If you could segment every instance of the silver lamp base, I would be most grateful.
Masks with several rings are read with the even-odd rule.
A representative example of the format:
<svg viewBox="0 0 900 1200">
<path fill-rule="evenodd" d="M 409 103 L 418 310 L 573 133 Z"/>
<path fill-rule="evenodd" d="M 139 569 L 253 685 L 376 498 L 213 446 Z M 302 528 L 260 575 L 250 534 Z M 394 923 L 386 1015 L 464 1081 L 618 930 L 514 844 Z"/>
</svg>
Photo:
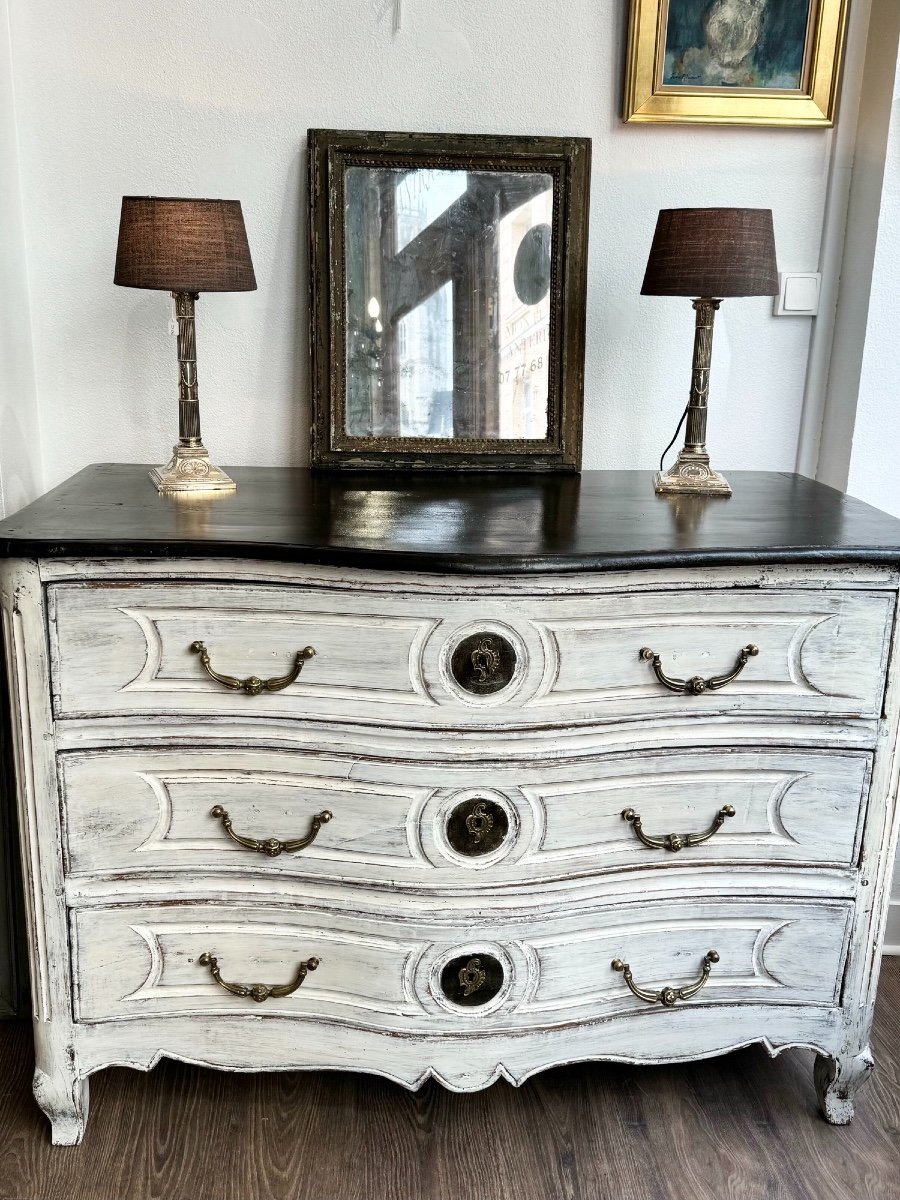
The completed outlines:
<svg viewBox="0 0 900 1200">
<path fill-rule="evenodd" d="M 708 454 L 703 452 L 692 452 L 683 448 L 674 464 L 670 470 L 656 473 L 655 482 L 655 490 L 657 494 L 679 494 L 732 496 L 732 489 L 724 477 L 710 467 Z"/>
<path fill-rule="evenodd" d="M 217 493 L 232 492 L 236 490 L 236 484 L 228 475 L 210 462 L 209 451 L 201 443 L 195 446 L 177 445 L 173 448 L 173 456 L 166 465 L 152 469 L 149 476 L 161 494 L 188 493 Z"/>
</svg>

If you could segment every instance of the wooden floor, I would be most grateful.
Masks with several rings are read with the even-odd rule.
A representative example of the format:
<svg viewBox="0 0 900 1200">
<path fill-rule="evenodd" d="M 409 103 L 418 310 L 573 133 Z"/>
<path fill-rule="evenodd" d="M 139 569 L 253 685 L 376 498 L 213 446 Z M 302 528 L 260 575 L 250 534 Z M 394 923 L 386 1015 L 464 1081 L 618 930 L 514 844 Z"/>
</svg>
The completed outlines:
<svg viewBox="0 0 900 1200">
<path fill-rule="evenodd" d="M 0 1196 L 5 1200 L 282 1200 L 607 1200 L 900 1200 L 900 958 L 885 960 L 874 1041 L 876 1074 L 861 1094 L 856 1119 L 850 1128 L 830 1128 L 815 1110 L 811 1054 L 793 1050 L 772 1061 L 759 1046 L 703 1063 L 659 1068 L 593 1064 L 547 1071 L 517 1090 L 503 1083 L 477 1094 L 460 1097 L 430 1083 L 416 1094 L 367 1076 L 312 1074 L 236 1076 L 164 1061 L 150 1075 L 118 1068 L 93 1077 L 88 1135 L 82 1148 L 51 1148 L 46 1122 L 31 1099 L 29 1026 L 19 1023 L 0 1024 Z"/>
</svg>

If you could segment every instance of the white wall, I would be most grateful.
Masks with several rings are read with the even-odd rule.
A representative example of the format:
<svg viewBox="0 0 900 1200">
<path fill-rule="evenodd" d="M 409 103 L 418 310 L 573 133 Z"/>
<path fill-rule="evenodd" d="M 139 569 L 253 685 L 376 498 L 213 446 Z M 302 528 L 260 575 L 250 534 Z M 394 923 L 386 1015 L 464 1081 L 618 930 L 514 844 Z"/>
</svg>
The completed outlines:
<svg viewBox="0 0 900 1200">
<path fill-rule="evenodd" d="M 0 419 L 0 515 L 17 510 L 44 491 L 39 424 L 33 365 L 30 306 L 20 186 L 20 175 L 12 55 L 7 0 L 0 0 L 0 213 L 3 219 L 0 234 Z"/>
<path fill-rule="evenodd" d="M 889 376 L 879 358 L 891 354 L 894 342 L 883 307 L 887 293 L 875 274 L 877 253 L 881 258 L 880 277 L 897 270 L 897 213 L 890 208 L 892 192 L 896 193 L 900 151 L 894 101 L 900 30 L 900 6 L 896 0 L 872 0 L 870 31 L 865 50 L 857 132 L 854 141 L 854 160 L 829 375 L 822 419 L 816 478 L 840 489 L 849 489 L 851 452 L 856 461 L 852 493 L 893 512 L 900 512 L 900 483 L 890 488 L 889 474 L 884 468 L 883 416 L 891 423 L 893 414 L 883 387 Z M 875 422 L 877 437 L 865 441 L 866 430 L 872 430 L 872 405 L 885 410 Z M 858 406 L 861 389 L 869 391 L 869 417 Z M 869 380 L 863 384 L 864 368 Z"/>
<path fill-rule="evenodd" d="M 118 288 L 111 283 L 121 194 L 217 195 L 242 200 L 260 285 L 258 293 L 202 297 L 198 310 L 200 385 L 206 442 L 219 461 L 281 464 L 306 462 L 305 129 L 316 126 L 590 135 L 594 139 L 585 438 L 585 467 L 652 467 L 679 416 L 687 394 L 693 316 L 688 301 L 638 296 L 657 210 L 665 206 L 730 204 L 773 207 L 781 264 L 816 270 L 831 136 L 827 131 L 623 126 L 619 119 L 625 10 L 623 0 L 570 0 L 563 6 L 536 0 L 404 0 L 402 29 L 392 33 L 392 0 L 94 0 L 10 0 L 37 371 L 48 485 L 95 460 L 154 461 L 167 453 L 176 432 L 174 349 L 166 334 L 166 297 Z M 766 298 L 726 301 L 718 321 L 710 443 L 719 467 L 793 469 L 803 396 L 810 321 L 773 318 Z"/>
<path fill-rule="evenodd" d="M 823 432 L 823 455 L 828 454 L 827 469 L 838 477 L 828 480 L 876 506 L 900 517 L 900 322 L 897 303 L 900 250 L 900 13 L 895 0 L 874 0 L 869 75 L 878 88 L 864 87 L 860 117 L 862 133 L 851 208 L 840 304 L 847 312 L 839 312 L 832 379 L 842 383 L 845 370 L 853 373 L 846 387 L 831 396 Z M 886 949 L 900 955 L 900 859 L 898 855 L 886 939 Z M 855 411 L 847 412 L 855 398 Z"/>
</svg>

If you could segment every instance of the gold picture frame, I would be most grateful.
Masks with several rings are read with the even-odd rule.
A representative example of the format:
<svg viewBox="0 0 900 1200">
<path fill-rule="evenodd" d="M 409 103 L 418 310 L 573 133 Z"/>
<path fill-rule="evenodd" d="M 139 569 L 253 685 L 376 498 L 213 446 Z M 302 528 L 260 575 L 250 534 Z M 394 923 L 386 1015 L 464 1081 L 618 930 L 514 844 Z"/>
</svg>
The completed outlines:
<svg viewBox="0 0 900 1200">
<path fill-rule="evenodd" d="M 826 127 L 834 123 L 850 0 L 808 0 L 808 9 L 798 8 L 798 0 L 750 0 L 749 10 L 746 0 L 632 0 L 625 81 L 624 120 L 630 122 Z M 743 3 L 742 13 L 749 12 L 743 39 L 736 31 L 730 8 Z M 766 58 L 761 68 L 756 60 L 763 44 Z M 745 44 L 751 48 L 743 58 L 738 57 Z M 772 24 L 777 13 L 777 29 L 765 29 Z M 798 28 L 798 19 L 805 21 L 805 29 Z M 715 41 L 727 35 L 731 42 Z"/>
</svg>

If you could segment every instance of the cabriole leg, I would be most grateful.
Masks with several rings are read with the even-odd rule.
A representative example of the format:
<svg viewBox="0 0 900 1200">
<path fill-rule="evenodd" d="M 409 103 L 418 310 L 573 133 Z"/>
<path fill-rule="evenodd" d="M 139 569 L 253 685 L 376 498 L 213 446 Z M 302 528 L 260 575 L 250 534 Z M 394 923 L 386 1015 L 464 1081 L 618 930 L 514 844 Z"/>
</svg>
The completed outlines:
<svg viewBox="0 0 900 1200">
<path fill-rule="evenodd" d="M 33 1091 L 38 1104 L 51 1123 L 52 1129 L 51 1141 L 55 1145 L 79 1145 L 83 1139 L 89 1109 L 89 1085 L 87 1079 L 79 1080 L 67 1072 L 49 1074 L 37 1066 L 33 1079 Z"/>
<path fill-rule="evenodd" d="M 817 1055 L 814 1071 L 814 1082 L 823 1114 L 829 1123 L 837 1125 L 849 1125 L 854 1115 L 854 1105 L 856 1093 L 868 1079 L 874 1067 L 874 1062 L 869 1046 L 856 1055 L 842 1054 L 832 1057 Z"/>
</svg>

